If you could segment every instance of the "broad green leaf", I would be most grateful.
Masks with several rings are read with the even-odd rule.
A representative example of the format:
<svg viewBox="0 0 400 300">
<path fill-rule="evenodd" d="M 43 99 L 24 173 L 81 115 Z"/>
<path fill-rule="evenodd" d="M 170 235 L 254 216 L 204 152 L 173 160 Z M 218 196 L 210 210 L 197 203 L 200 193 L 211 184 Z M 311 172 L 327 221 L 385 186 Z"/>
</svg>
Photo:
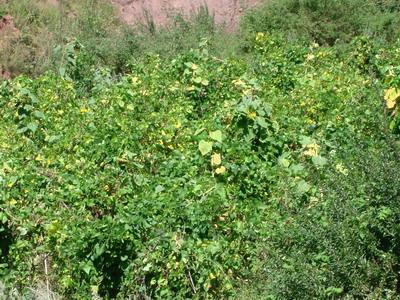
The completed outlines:
<svg viewBox="0 0 400 300">
<path fill-rule="evenodd" d="M 27 127 L 21 127 L 23 128 L 19 128 L 17 131 L 17 133 L 22 134 L 20 133 L 24 133 L 29 130 L 28 129 Z"/>
<path fill-rule="evenodd" d="M 194 82 L 198 84 L 200 84 L 201 83 L 203 79 L 201 77 L 197 77 L 193 79 Z"/>
<path fill-rule="evenodd" d="M 199 142 L 199 147 L 198 145 L 199 150 L 203 156 L 207 154 L 212 151 L 213 142 L 209 142 L 202 140 Z"/>
<path fill-rule="evenodd" d="M 38 126 L 34 123 L 30 123 L 26 126 L 30 131 L 35 132 L 37 130 Z"/>
<path fill-rule="evenodd" d="M 316 142 L 311 138 L 306 136 L 301 136 L 300 142 L 303 147 L 305 147 L 314 143 Z"/>
<path fill-rule="evenodd" d="M 160 185 L 157 185 L 155 189 L 155 192 L 158 194 L 164 191 L 165 190 L 164 186 Z"/>
<path fill-rule="evenodd" d="M 328 287 L 325 291 L 325 293 L 329 296 L 337 295 L 343 293 L 343 288 L 332 287 Z"/>
<path fill-rule="evenodd" d="M 210 138 L 221 143 L 222 143 L 222 132 L 219 130 L 214 131 L 209 133 Z"/>
<path fill-rule="evenodd" d="M 303 194 L 308 192 L 311 188 L 311 185 L 306 182 L 307 181 L 302 180 L 297 183 L 297 191 L 299 194 Z"/>
<path fill-rule="evenodd" d="M 327 159 L 321 156 L 313 156 L 312 158 L 312 162 L 318 167 L 322 167 L 326 165 L 327 163 Z"/>
<path fill-rule="evenodd" d="M 34 111 L 33 114 L 36 118 L 40 119 L 44 119 L 45 117 L 45 116 L 42 112 L 38 111 Z"/>
<path fill-rule="evenodd" d="M 302 173 L 304 170 L 304 166 L 300 164 L 295 164 L 290 166 L 290 171 L 291 169 L 292 174 L 296 175 Z"/>
<path fill-rule="evenodd" d="M 207 79 L 203 79 L 201 82 L 202 85 L 204 86 L 208 86 L 209 85 L 209 81 Z"/>
<path fill-rule="evenodd" d="M 148 264 L 147 263 L 145 267 L 143 267 L 143 271 L 146 272 L 150 271 L 152 267 L 152 265 L 153 264 L 149 263 Z"/>
<path fill-rule="evenodd" d="M 256 120 L 257 124 L 264 128 L 268 128 L 268 124 L 263 117 L 256 117 Z"/>
<path fill-rule="evenodd" d="M 89 265 L 84 265 L 86 266 L 82 266 L 84 267 L 82 268 L 84 272 L 88 275 L 89 275 L 91 270 L 91 266 Z"/>
<path fill-rule="evenodd" d="M 284 166 L 282 167 L 288 168 L 290 165 L 290 161 L 287 159 L 282 157 L 281 156 L 278 160 L 279 165 Z"/>
<path fill-rule="evenodd" d="M 57 136 L 53 135 L 51 136 L 47 136 L 45 140 L 50 143 L 54 142 L 60 139 L 60 136 Z"/>
</svg>

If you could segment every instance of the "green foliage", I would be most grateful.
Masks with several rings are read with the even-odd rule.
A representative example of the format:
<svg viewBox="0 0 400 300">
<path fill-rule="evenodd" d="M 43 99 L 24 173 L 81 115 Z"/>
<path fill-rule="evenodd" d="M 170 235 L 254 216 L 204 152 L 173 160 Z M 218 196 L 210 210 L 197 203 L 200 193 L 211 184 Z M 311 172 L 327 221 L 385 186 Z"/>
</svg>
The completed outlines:
<svg viewBox="0 0 400 300">
<path fill-rule="evenodd" d="M 2 281 L 22 291 L 41 282 L 49 282 L 53 290 L 69 299 L 146 297 L 167 299 L 241 297 L 237 289 L 250 279 L 257 294 L 272 299 L 315 299 L 343 297 L 369 297 L 394 299 L 398 282 L 400 238 L 398 232 L 400 182 L 396 174 L 400 166 L 396 142 L 387 131 L 387 122 L 377 90 L 380 86 L 367 72 L 370 61 L 363 58 L 371 52 L 364 42 L 354 41 L 354 50 L 339 56 L 336 49 L 298 43 L 287 46 L 282 37 L 260 32 L 255 38 L 252 65 L 238 59 L 222 60 L 209 55 L 208 42 L 204 40 L 199 47 L 170 59 L 151 54 L 128 66 L 130 72 L 116 79 L 107 69 L 97 69 L 89 75 L 86 63 L 87 49 L 76 41 L 69 44 L 64 55 L 65 61 L 56 74 L 49 73 L 34 79 L 22 76 L 1 85 L 0 175 L 1 193 L 0 211 L 2 256 L 0 270 Z M 356 53 L 364 55 L 355 63 L 347 63 Z M 373 63 L 383 68 L 390 58 Z"/>
<path fill-rule="evenodd" d="M 332 45 L 336 43 L 349 42 L 353 37 L 363 34 L 372 36 L 378 40 L 385 41 L 392 41 L 399 37 L 399 30 L 398 32 L 399 21 L 398 17 L 400 8 L 397 1 L 393 0 L 386 1 L 370 0 L 332 0 L 328 1 L 314 0 L 274 0 L 267 1 L 263 8 L 257 9 L 251 13 L 247 14 L 243 22 L 242 26 L 245 33 L 250 33 L 250 39 L 257 32 L 285 32 L 289 40 L 295 40 L 302 39 L 314 41 L 318 43 Z"/>
<path fill-rule="evenodd" d="M 69 26 L 72 31 L 65 36 L 61 30 L 48 63 L 50 71 L 35 78 L 24 76 L 0 83 L 0 279 L 5 284 L 12 298 L 16 290 L 29 297 L 31 288 L 46 283 L 55 292 L 68 299 L 148 299 L 214 299 L 228 298 L 251 299 L 398 299 L 400 260 L 400 184 L 399 169 L 400 93 L 399 42 L 393 42 L 399 7 L 396 1 L 273 1 L 257 12 L 249 14 L 243 24 L 246 42 L 235 37 L 228 41 L 247 48 L 247 55 L 221 59 L 214 56 L 234 53 L 235 49 L 220 49 L 217 40 L 221 33 L 204 7 L 193 24 L 177 15 L 171 27 L 157 29 L 151 21 L 140 32 L 120 27 L 109 7 L 92 0 L 79 3 L 71 2 L 64 8 L 82 7 L 82 11 Z M 9 1 L 7 8 L 19 12 L 18 24 L 30 24 L 35 29 L 47 24 L 67 26 L 64 13 L 54 10 L 47 21 L 42 18 L 46 14 L 33 1 Z M 339 47 L 321 46 L 314 41 L 333 45 L 338 39 L 350 42 Z M 23 35 L 16 46 L 31 44 Z M 379 39 L 388 41 L 384 48 L 379 48 Z"/>
</svg>

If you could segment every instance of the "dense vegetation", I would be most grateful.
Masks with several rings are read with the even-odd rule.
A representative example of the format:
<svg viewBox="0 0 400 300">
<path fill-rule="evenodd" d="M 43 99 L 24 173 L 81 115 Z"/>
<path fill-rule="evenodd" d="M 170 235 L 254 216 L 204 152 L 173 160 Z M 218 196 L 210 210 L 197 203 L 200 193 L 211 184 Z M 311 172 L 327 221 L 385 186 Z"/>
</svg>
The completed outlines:
<svg viewBox="0 0 400 300">
<path fill-rule="evenodd" d="M 187 299 L 227 298 L 248 299 L 399 299 L 400 289 L 400 118 L 398 111 L 400 96 L 400 45 L 394 30 L 379 26 L 373 31 L 347 31 L 349 27 L 329 27 L 337 17 L 327 10 L 343 5 L 340 16 L 345 24 L 353 18 L 342 14 L 356 7 L 376 14 L 378 5 L 385 17 L 400 17 L 396 2 L 372 1 L 298 1 L 273 1 L 244 18 L 240 34 L 230 38 L 233 49 L 230 56 L 215 44 L 218 31 L 204 25 L 207 38 L 196 43 L 175 40 L 174 50 L 164 55 L 148 48 L 139 55 L 122 51 L 124 56 L 118 73 L 113 60 L 102 60 L 93 54 L 94 48 L 85 46 L 85 39 L 71 40 L 60 46 L 60 58 L 43 73 L 35 78 L 23 75 L 0 84 L 0 246 L 0 277 L 12 299 L 19 293 L 33 298 L 32 288 L 42 285 L 66 299 Z M 168 39 L 182 31 L 172 28 L 156 30 L 151 48 L 166 50 Z M 307 20 L 314 21 L 321 19 L 318 34 L 309 31 Z M 272 24 L 265 17 L 270 9 L 275 9 Z M 304 31 L 289 20 L 303 20 Z M 202 15 L 198 24 L 209 24 L 209 17 Z M 293 39 L 294 28 L 301 38 Z M 342 41 L 332 40 L 333 32 Z M 193 27 L 188 32 L 202 32 Z"/>
</svg>

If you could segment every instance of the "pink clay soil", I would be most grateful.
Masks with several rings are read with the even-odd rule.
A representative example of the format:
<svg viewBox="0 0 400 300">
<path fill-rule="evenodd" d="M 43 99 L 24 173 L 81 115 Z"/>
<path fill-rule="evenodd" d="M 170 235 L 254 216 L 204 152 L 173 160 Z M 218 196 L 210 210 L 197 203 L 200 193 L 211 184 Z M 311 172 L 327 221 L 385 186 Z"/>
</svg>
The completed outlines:
<svg viewBox="0 0 400 300">
<path fill-rule="evenodd" d="M 8 47 L 12 40 L 20 36 L 20 32 L 16 27 L 15 25 L 12 17 L 8 15 L 4 15 L 6 16 L 0 17 L 0 51 L 4 51 L 5 48 Z M 11 78 L 12 74 L 1 65 L 0 66 L 0 78 L 3 78 L 7 79 Z"/>
<path fill-rule="evenodd" d="M 214 16 L 216 23 L 226 26 L 228 30 L 234 28 L 238 23 L 240 17 L 245 10 L 254 6 L 261 1 L 253 0 L 112 0 L 112 2 L 120 11 L 121 18 L 129 24 L 134 24 L 145 20 L 146 14 L 151 17 L 156 25 L 165 25 L 168 21 L 168 17 L 175 12 L 183 13 L 184 15 L 189 16 L 194 12 L 195 12 L 202 6 L 206 6 L 212 16 Z"/>
</svg>

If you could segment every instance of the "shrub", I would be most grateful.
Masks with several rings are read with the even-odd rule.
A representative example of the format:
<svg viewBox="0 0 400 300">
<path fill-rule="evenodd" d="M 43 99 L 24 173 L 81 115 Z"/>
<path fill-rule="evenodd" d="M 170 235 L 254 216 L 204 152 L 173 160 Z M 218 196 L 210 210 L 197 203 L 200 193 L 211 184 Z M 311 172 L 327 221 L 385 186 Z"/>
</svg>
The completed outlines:
<svg viewBox="0 0 400 300">
<path fill-rule="evenodd" d="M 242 31 L 250 33 L 250 39 L 256 32 L 269 32 L 273 31 L 284 32 L 290 40 L 304 39 L 314 41 L 320 44 L 332 45 L 338 42 L 348 42 L 354 37 L 361 34 L 366 34 L 380 40 L 393 41 L 399 36 L 398 25 L 399 5 L 394 1 L 387 1 L 387 2 L 371 0 L 366 1 L 356 0 L 335 0 L 329 1 L 307 0 L 285 0 L 281 1 L 269 1 L 261 8 L 247 14 L 242 23 Z"/>
</svg>

